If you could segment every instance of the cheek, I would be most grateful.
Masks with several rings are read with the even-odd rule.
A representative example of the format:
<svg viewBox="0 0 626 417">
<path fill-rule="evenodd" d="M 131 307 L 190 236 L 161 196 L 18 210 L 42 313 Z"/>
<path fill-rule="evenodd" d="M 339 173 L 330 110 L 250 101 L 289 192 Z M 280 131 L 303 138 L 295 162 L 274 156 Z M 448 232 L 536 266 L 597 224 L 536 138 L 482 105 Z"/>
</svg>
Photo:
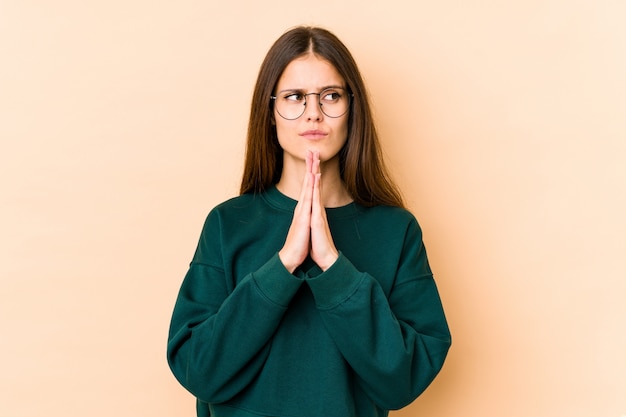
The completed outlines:
<svg viewBox="0 0 626 417">
<path fill-rule="evenodd" d="M 276 119 L 276 122 L 274 126 L 279 145 L 284 148 L 286 144 L 289 140 L 293 133 L 293 128 L 281 120 Z"/>
<path fill-rule="evenodd" d="M 348 133 L 348 131 L 349 133 L 347 119 L 345 122 L 340 125 L 337 129 L 337 131 L 342 139 L 343 143 L 342 142 L 342 146 L 346 144 L 344 143 L 347 142 Z"/>
</svg>

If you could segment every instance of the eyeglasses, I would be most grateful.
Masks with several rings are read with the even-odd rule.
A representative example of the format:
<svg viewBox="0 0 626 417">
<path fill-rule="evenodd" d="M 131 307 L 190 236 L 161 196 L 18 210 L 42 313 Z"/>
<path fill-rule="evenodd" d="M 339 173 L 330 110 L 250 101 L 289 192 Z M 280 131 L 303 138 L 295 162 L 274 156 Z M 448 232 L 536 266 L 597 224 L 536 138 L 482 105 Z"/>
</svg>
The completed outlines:
<svg viewBox="0 0 626 417">
<path fill-rule="evenodd" d="M 297 119 L 303 115 L 305 111 L 307 102 L 307 96 L 314 95 L 318 96 L 318 104 L 323 114 L 331 118 L 337 118 L 342 116 L 347 113 L 350 105 L 352 94 L 348 93 L 345 89 L 338 87 L 329 87 L 318 93 L 306 93 L 296 90 L 290 90 L 282 91 L 275 96 L 269 98 L 274 101 L 276 110 L 281 117 L 287 120 L 293 120 Z"/>
</svg>

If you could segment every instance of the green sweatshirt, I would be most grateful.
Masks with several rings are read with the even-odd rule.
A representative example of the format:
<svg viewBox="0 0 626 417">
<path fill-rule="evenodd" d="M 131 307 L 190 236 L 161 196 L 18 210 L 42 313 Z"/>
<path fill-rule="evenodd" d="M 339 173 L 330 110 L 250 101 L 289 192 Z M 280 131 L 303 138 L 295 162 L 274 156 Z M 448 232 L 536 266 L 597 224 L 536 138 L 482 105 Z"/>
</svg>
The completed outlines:
<svg viewBox="0 0 626 417">
<path fill-rule="evenodd" d="M 168 339 L 168 362 L 177 380 L 197 398 L 198 417 L 229 417 L 353 417 L 387 416 L 390 409 L 398 409 L 412 402 L 430 383 L 441 369 L 451 343 L 450 334 L 422 240 L 421 229 L 413 216 L 405 209 L 383 206 L 368 208 L 353 203 L 343 207 L 327 209 L 327 217 L 335 245 L 340 252 L 339 259 L 324 273 L 309 259 L 291 275 L 285 268 L 277 254 L 284 244 L 296 202 L 273 188 L 263 194 L 246 194 L 220 204 L 208 215 L 194 256 L 177 298 Z"/>
</svg>

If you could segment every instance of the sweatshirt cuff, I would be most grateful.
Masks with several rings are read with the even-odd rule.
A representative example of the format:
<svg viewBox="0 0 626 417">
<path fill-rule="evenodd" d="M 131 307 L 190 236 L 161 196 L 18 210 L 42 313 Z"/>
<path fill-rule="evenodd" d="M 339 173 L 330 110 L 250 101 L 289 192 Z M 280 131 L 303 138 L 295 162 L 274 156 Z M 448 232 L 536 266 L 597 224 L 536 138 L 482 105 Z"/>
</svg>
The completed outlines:
<svg viewBox="0 0 626 417">
<path fill-rule="evenodd" d="M 344 255 L 340 253 L 338 258 L 333 265 L 320 275 L 306 280 L 314 296 L 316 306 L 320 309 L 330 309 L 340 304 L 354 294 L 365 276 L 362 272 L 358 271 Z"/>
<path fill-rule="evenodd" d="M 252 274 L 255 282 L 261 293 L 270 301 L 282 307 L 286 308 L 293 297 L 303 282 L 303 280 L 291 274 L 284 266 L 280 260 L 277 252 L 268 262 Z"/>
</svg>

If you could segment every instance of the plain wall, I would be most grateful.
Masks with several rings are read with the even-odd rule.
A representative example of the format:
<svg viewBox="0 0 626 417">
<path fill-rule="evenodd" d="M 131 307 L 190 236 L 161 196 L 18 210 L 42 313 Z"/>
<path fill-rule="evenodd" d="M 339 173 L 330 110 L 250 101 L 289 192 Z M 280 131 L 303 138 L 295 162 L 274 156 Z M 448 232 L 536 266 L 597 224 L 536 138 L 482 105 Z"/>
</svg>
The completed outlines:
<svg viewBox="0 0 626 417">
<path fill-rule="evenodd" d="M 0 415 L 9 417 L 52 416 L 193 416 L 194 402 L 169 373 L 165 358 L 167 330 L 176 294 L 192 255 L 205 216 L 214 205 L 238 193 L 251 91 L 261 61 L 272 42 L 293 24 L 317 24 L 333 30 L 351 49 L 368 83 L 388 163 L 420 223 L 453 334 L 453 348 L 439 377 L 416 402 L 393 416 L 488 417 L 619 417 L 626 414 L 626 244 L 626 2 L 620 0 L 352 1 L 320 0 L 314 3 L 278 1 L 20 1 L 0 0 Z"/>
</svg>

